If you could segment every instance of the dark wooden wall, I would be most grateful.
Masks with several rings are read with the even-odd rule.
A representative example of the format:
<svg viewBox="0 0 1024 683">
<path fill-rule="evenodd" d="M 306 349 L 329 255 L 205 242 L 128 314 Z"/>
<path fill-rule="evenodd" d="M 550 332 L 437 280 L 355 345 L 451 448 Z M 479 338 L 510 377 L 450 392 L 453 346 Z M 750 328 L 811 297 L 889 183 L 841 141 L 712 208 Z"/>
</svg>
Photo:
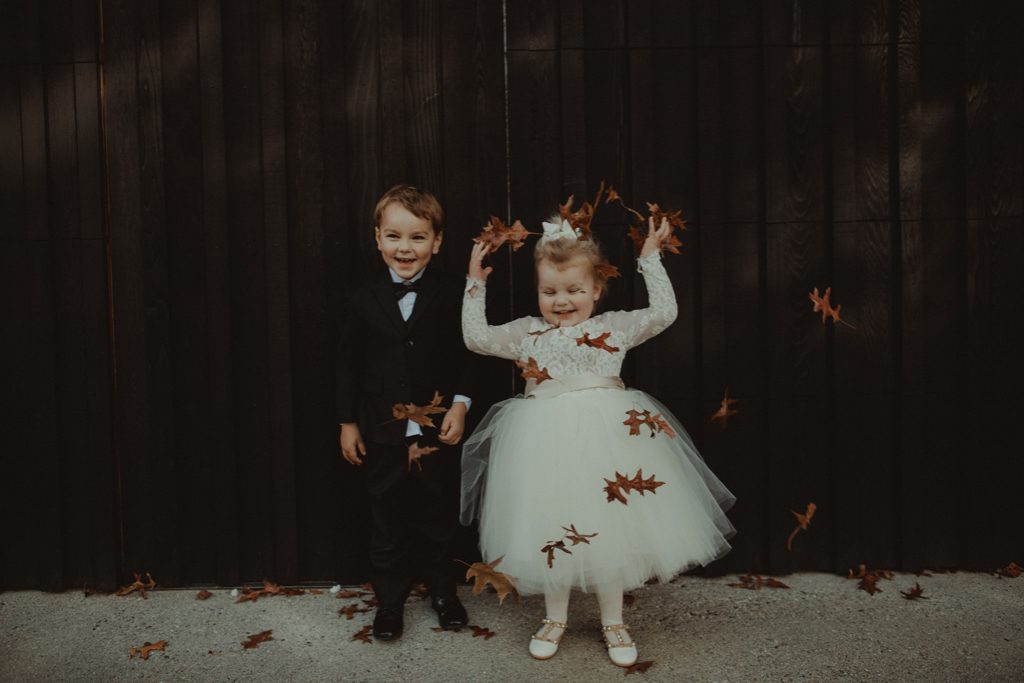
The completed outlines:
<svg viewBox="0 0 1024 683">
<path fill-rule="evenodd" d="M 1022 328 L 1013 309 L 1024 297 L 1024 21 L 1013 3 L 763 0 L 386 1 L 268 0 L 4 0 L 0 17 L 0 280 L 3 362 L 0 587 L 111 587 L 136 570 L 151 571 L 162 585 L 363 579 L 366 513 L 357 478 L 338 459 L 332 400 L 334 315 L 343 292 L 375 262 L 371 212 L 378 194 L 396 181 L 410 181 L 437 192 L 449 214 L 442 265 L 461 271 L 472 237 L 491 212 L 537 224 L 567 195 L 591 196 L 606 178 L 634 205 L 647 200 L 682 209 L 690 224 L 683 254 L 666 259 L 682 308 L 677 324 L 632 354 L 625 377 L 665 401 L 688 426 L 709 462 L 737 495 L 735 548 L 714 570 L 836 570 L 855 566 L 992 568 L 1024 557 L 1019 491 L 1023 482 Z M 524 251 L 498 259 L 490 307 L 494 321 L 532 312 L 530 254 Z M 618 212 L 600 213 L 598 237 L 627 275 L 615 284 L 609 305 L 628 308 L 645 302 Z M 825 326 L 810 311 L 808 291 L 828 287 L 855 329 Z M 799 510 L 814 500 L 819 512 L 790 554 L 784 545 Z M 724 432 L 708 422 L 727 386 L 740 412 Z M 512 372 L 504 367 L 480 406 L 513 390 Z"/>
</svg>

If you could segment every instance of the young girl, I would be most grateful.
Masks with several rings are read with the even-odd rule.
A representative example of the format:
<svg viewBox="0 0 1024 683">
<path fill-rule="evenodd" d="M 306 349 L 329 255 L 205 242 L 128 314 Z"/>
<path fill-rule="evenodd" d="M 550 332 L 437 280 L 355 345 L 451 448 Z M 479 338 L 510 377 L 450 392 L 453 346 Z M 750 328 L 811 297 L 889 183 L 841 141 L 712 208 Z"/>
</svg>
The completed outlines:
<svg viewBox="0 0 1024 683">
<path fill-rule="evenodd" d="M 637 263 L 648 290 L 650 306 L 642 310 L 608 312 L 591 317 L 606 284 L 599 265 L 606 263 L 594 241 L 580 239 L 567 221 L 548 222 L 534 252 L 540 317 L 524 317 L 500 326 L 488 326 L 485 313 L 485 282 L 492 269 L 481 266 L 489 247 L 477 243 L 472 252 L 463 304 L 463 337 L 470 351 L 516 360 L 528 378 L 524 395 L 495 404 L 465 444 L 463 452 L 463 524 L 479 519 L 480 548 L 486 561 L 504 556 L 500 570 L 514 578 L 521 594 L 544 593 L 547 613 L 528 651 L 537 659 L 552 658 L 566 629 L 570 589 L 596 593 L 609 657 L 618 666 L 629 666 L 637 661 L 637 648 L 622 619 L 623 591 L 642 585 L 654 576 L 664 582 L 690 567 L 711 562 L 731 549 L 725 539 L 735 531 L 724 513 L 735 498 L 707 468 L 683 428 L 664 406 L 640 390 L 625 389 L 619 375 L 626 351 L 666 329 L 678 314 L 674 292 L 660 260 L 659 246 L 672 230 L 665 220 L 656 231 L 653 222 Z"/>
</svg>

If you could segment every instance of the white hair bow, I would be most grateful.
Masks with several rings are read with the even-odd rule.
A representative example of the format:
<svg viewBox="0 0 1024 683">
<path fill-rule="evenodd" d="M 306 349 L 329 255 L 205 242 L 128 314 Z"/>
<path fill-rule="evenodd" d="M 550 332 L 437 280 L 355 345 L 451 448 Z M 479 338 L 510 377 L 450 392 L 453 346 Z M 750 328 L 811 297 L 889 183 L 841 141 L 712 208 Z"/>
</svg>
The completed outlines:
<svg viewBox="0 0 1024 683">
<path fill-rule="evenodd" d="M 575 229 L 571 225 L 567 220 L 563 219 L 558 223 L 542 222 L 543 233 L 539 240 L 541 242 L 549 240 L 564 238 L 573 239 L 578 239 L 580 233 Z"/>
</svg>

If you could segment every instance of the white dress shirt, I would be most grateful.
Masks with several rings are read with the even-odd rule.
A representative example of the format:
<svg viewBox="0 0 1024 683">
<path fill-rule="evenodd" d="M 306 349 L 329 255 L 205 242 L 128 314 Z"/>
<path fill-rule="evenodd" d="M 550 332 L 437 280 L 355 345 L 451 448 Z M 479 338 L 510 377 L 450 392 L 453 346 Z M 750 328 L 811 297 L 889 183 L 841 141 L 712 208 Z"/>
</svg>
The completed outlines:
<svg viewBox="0 0 1024 683">
<path fill-rule="evenodd" d="M 408 320 L 411 315 L 414 308 L 416 299 L 418 294 L 414 291 L 404 295 L 402 298 L 398 299 L 398 304 L 403 320 Z M 391 279 L 393 283 L 410 283 L 418 281 L 424 275 L 425 269 L 423 269 L 412 278 L 408 280 L 402 278 L 389 268 Z M 407 423 L 406 436 L 418 436 L 423 434 L 421 427 L 416 423 L 410 420 Z M 471 399 L 460 394 L 456 394 L 453 398 L 453 402 L 460 402 L 466 404 L 467 412 L 471 406 Z"/>
</svg>

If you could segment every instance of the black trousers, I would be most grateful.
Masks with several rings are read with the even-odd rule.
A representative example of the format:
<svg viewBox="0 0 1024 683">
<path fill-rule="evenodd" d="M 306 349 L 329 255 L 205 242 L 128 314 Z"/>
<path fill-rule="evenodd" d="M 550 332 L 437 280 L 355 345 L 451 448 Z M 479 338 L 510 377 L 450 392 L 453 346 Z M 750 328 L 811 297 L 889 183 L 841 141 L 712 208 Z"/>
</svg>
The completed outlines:
<svg viewBox="0 0 1024 683">
<path fill-rule="evenodd" d="M 432 596 L 453 595 L 456 584 L 457 566 L 451 554 L 452 542 L 458 523 L 458 497 L 460 448 L 425 442 L 424 437 L 415 437 L 420 446 L 437 445 L 441 450 L 420 457 L 421 469 L 408 461 L 408 447 L 368 443 L 364 464 L 373 524 L 370 545 L 371 581 L 380 605 L 402 606 L 416 580 L 423 580 Z"/>
</svg>

